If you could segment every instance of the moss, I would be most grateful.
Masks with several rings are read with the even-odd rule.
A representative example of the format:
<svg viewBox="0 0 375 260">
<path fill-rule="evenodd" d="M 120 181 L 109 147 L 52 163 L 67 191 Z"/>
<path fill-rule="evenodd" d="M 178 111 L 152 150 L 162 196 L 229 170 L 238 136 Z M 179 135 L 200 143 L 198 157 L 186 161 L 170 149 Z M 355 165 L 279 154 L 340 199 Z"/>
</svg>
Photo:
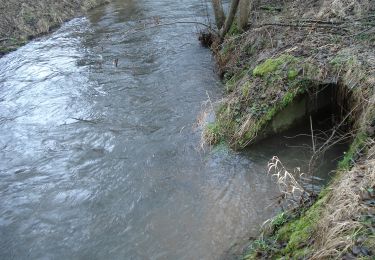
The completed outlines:
<svg viewBox="0 0 375 260">
<path fill-rule="evenodd" d="M 298 71 L 295 69 L 290 69 L 288 72 L 288 79 L 290 80 L 294 80 L 298 75 Z"/>
<path fill-rule="evenodd" d="M 246 98 L 249 94 L 250 93 L 250 89 L 251 85 L 250 82 L 246 82 L 242 87 L 242 96 Z"/>
<path fill-rule="evenodd" d="M 327 197 L 325 194 L 324 196 L 317 201 L 314 205 L 303 213 L 303 209 L 301 209 L 302 215 L 300 216 L 296 215 L 292 216 L 285 213 L 278 214 L 271 222 L 273 233 L 261 237 L 264 237 L 259 240 L 255 240 L 250 246 L 242 259 L 259 259 L 259 254 L 267 255 L 267 259 L 278 259 L 284 257 L 288 259 L 304 259 L 311 253 L 312 249 L 309 243 L 312 237 L 316 225 L 319 221 L 320 216 Z"/>
<path fill-rule="evenodd" d="M 293 61 L 297 61 L 295 57 L 290 55 L 284 54 L 277 58 L 273 59 L 269 59 L 254 68 L 253 73 L 254 76 L 262 77 L 270 73 L 277 71 L 280 67 L 282 65 Z"/>
<path fill-rule="evenodd" d="M 231 109 L 222 116 L 221 111 L 217 111 L 217 120 L 220 120 L 219 128 L 226 127 L 219 130 L 223 139 L 230 140 L 231 147 L 242 148 L 252 142 L 255 136 L 262 131 L 278 112 L 289 105 L 297 95 L 304 93 L 313 86 L 312 81 L 307 76 L 316 72 L 316 68 L 315 64 L 306 62 L 301 58 L 293 56 L 289 54 L 283 54 L 278 57 L 269 59 L 260 64 L 254 68 L 251 68 L 251 64 L 247 64 L 235 73 L 230 71 L 225 74 L 225 86 L 227 93 L 233 93 L 232 98 L 228 101 L 228 105 Z M 228 40 L 225 45 L 231 45 L 232 41 Z M 265 135 L 258 135 L 262 137 Z"/>
<path fill-rule="evenodd" d="M 311 208 L 307 210 L 305 214 L 299 218 L 286 224 L 277 232 L 276 236 L 278 241 L 287 242 L 287 246 L 278 253 L 281 255 L 289 256 L 293 258 L 297 258 L 301 256 L 306 256 L 310 251 L 308 242 L 313 234 L 315 226 L 319 221 L 319 219 L 323 206 L 326 201 L 327 196 L 324 196 L 315 203 Z"/>
<path fill-rule="evenodd" d="M 242 147 L 250 141 L 254 139 L 261 130 L 266 127 L 267 124 L 273 119 L 276 114 L 293 102 L 293 101 L 296 97 L 298 95 L 303 92 L 303 91 L 298 88 L 294 88 L 296 89 L 291 90 L 285 94 L 281 101 L 280 101 L 272 106 L 268 107 L 265 113 L 262 113 L 262 115 L 257 121 L 254 127 L 253 127 L 248 131 L 245 134 L 238 142 L 238 146 Z"/>
</svg>

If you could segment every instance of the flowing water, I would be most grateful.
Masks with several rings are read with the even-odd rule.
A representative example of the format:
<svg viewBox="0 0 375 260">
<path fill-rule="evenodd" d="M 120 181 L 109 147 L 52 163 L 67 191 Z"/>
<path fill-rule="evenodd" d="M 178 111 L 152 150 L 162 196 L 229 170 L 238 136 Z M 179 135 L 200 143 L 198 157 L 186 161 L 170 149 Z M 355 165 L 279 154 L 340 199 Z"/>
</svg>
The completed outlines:
<svg viewBox="0 0 375 260">
<path fill-rule="evenodd" d="M 305 156 L 299 148 L 278 139 L 271 139 L 241 154 L 220 147 L 210 152 L 199 150 L 200 129 L 193 128 L 203 100 L 220 98 L 221 84 L 215 73 L 210 51 L 201 47 L 198 42 L 194 25 L 181 24 L 165 27 L 158 27 L 133 33 L 131 29 L 146 23 L 147 27 L 174 21 L 204 21 L 207 9 L 200 0 L 165 1 L 145 0 L 114 0 L 111 4 L 95 9 L 85 18 L 73 19 L 51 35 L 34 41 L 0 59 L 0 259 L 219 259 L 239 239 L 256 235 L 260 224 L 278 210 L 270 201 L 277 193 L 275 184 L 266 174 L 266 162 L 279 152 L 288 160 L 297 165 Z M 113 65 L 118 58 L 118 66 Z"/>
</svg>

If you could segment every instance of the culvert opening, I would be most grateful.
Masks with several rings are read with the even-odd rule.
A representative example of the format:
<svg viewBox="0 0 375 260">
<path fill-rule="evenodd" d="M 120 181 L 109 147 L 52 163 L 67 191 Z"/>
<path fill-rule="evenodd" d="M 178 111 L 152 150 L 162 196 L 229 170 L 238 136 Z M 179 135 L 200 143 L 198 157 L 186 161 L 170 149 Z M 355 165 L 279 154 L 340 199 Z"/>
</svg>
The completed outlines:
<svg viewBox="0 0 375 260">
<path fill-rule="evenodd" d="M 272 121 L 269 127 L 269 130 L 275 133 L 279 133 L 285 130 L 293 128 L 300 124 L 307 124 L 319 130 L 329 128 L 339 127 L 341 131 L 350 131 L 354 126 L 359 113 L 360 107 L 356 108 L 356 103 L 358 103 L 349 89 L 344 86 L 336 84 L 321 84 L 309 89 L 308 93 L 302 94 L 296 97 L 292 103 L 288 105 L 285 109 L 279 112 Z"/>
<path fill-rule="evenodd" d="M 337 164 L 344 156 L 349 147 L 354 135 L 353 131 L 359 110 L 355 108 L 357 103 L 352 93 L 344 86 L 336 84 L 324 84 L 310 88 L 309 92 L 298 97 L 282 111 L 276 115 L 270 126 L 276 134 L 257 144 L 257 151 L 264 150 L 267 155 L 272 151 L 292 173 L 294 168 L 299 168 L 304 174 L 301 180 L 307 189 L 316 192 L 329 181 L 332 175 L 333 171 L 337 169 Z"/>
<path fill-rule="evenodd" d="M 325 84 L 314 88 L 304 97 L 307 99 L 306 106 L 306 115 L 304 116 L 312 117 L 313 121 L 318 129 L 323 128 L 331 129 L 336 128 L 342 132 L 348 132 L 352 130 L 356 122 L 355 121 L 359 109 L 356 109 L 356 101 L 355 101 L 351 91 L 346 87 L 338 84 Z"/>
</svg>

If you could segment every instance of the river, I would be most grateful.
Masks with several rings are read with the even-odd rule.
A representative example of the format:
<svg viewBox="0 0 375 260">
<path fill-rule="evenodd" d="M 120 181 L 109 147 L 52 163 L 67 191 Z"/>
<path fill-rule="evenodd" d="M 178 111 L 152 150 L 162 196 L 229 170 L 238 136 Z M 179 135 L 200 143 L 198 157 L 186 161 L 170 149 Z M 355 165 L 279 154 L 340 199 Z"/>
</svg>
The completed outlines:
<svg viewBox="0 0 375 260">
<path fill-rule="evenodd" d="M 132 29 L 144 24 L 148 27 L 175 21 L 195 21 L 206 22 L 206 8 L 200 0 L 165 1 L 145 0 L 114 0 L 111 4 L 94 9 L 87 17 L 73 19 L 52 34 L 33 41 L 0 59 L 0 259 L 220 259 L 236 241 L 258 234 L 259 226 L 279 209 L 270 200 L 277 195 L 277 187 L 266 173 L 267 161 L 279 151 L 293 161 L 301 157 L 300 149 L 274 139 L 243 153 L 236 153 L 224 147 L 204 151 L 199 147 L 200 129 L 193 127 L 202 104 L 209 96 L 213 100 L 220 98 L 222 89 L 210 51 L 200 46 L 194 25 L 181 24 L 162 26 L 133 33 Z"/>
</svg>

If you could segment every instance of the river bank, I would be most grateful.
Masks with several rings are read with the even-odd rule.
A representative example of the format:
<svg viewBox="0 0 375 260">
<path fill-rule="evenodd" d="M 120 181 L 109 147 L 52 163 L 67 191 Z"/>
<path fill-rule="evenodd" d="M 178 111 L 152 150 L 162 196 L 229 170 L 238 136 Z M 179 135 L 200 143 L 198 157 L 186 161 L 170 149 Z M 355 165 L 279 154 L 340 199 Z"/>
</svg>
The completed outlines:
<svg viewBox="0 0 375 260">
<path fill-rule="evenodd" d="M 93 8 L 108 2 L 108 0 L 86 0 L 82 1 L 74 0 L 64 0 L 60 1 L 44 0 L 36 1 L 16 0 L 0 1 L 0 56 L 14 50 L 28 42 L 31 39 L 40 36 L 49 32 L 71 18 L 78 16 Z"/>
<path fill-rule="evenodd" d="M 354 1 L 349 5 L 343 1 L 320 1 L 312 3 L 302 0 L 298 1 L 286 1 L 282 4 L 277 1 L 268 1 L 266 5 L 255 7 L 252 13 L 252 21 L 248 30 L 241 33 L 234 25 L 223 41 L 214 41 L 211 47 L 215 55 L 219 70 L 224 80 L 227 94 L 216 106 L 216 121 L 207 125 L 202 137 L 202 143 L 213 144 L 226 142 L 235 149 L 242 149 L 267 136 L 284 130 L 291 127 L 303 117 L 307 117 L 324 106 L 331 108 L 326 118 L 335 122 L 333 128 L 322 136 L 312 136 L 314 154 L 310 162 L 309 171 L 313 172 L 316 158 L 323 155 L 332 143 L 339 142 L 340 138 L 352 140 L 352 145 L 340 162 L 335 176 L 329 185 L 316 197 L 300 197 L 299 207 L 284 211 L 270 221 L 262 236 L 250 243 L 242 256 L 246 259 L 272 258 L 311 259 L 343 258 L 350 259 L 361 257 L 370 259 L 375 252 L 373 203 L 375 186 L 373 153 L 374 149 L 374 131 L 375 45 L 374 18 L 372 14 L 375 9 L 374 3 L 367 1 Z M 287 191 L 283 191 L 285 196 L 291 196 Z M 315 123 L 310 120 L 311 129 Z M 323 140 L 320 144 L 318 138 Z"/>
</svg>

